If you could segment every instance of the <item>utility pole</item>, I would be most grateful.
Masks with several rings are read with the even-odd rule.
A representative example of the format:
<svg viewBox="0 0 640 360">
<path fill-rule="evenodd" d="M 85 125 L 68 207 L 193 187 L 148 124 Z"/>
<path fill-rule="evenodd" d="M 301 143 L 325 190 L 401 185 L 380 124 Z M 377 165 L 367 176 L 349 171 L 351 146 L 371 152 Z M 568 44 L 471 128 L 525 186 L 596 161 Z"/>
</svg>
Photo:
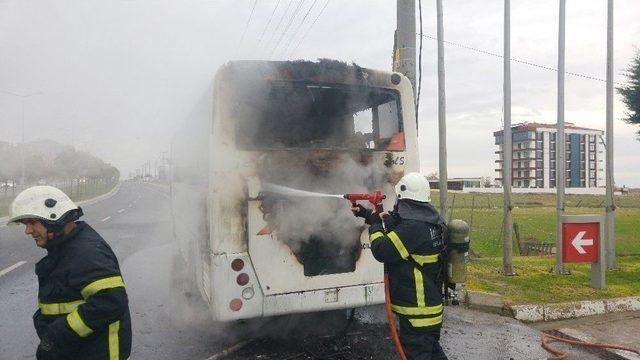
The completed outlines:
<svg viewBox="0 0 640 360">
<path fill-rule="evenodd" d="M 416 34 L 415 11 L 415 0 L 397 0 L 397 23 L 396 36 L 394 50 L 394 54 L 393 71 L 399 72 L 405 75 L 411 82 L 414 92 L 414 99 L 416 94 Z"/>
<path fill-rule="evenodd" d="M 416 31 L 415 0 L 397 0 L 397 27 L 394 48 L 393 70 L 404 74 L 411 81 L 414 92 L 414 98 L 416 98 Z M 440 213 L 442 217 L 446 218 L 447 210 L 446 206 L 447 200 L 447 158 L 446 135 L 446 113 L 445 88 L 443 22 L 442 0 L 437 0 L 438 50 L 438 81 L 439 103 L 438 107 L 439 149 L 439 173 Z M 416 130 L 418 125 L 416 116 Z"/>
<path fill-rule="evenodd" d="M 614 189 L 614 183 L 613 164 L 614 160 L 613 156 L 614 152 L 613 123 L 613 20 L 613 0 L 608 0 L 607 42 L 607 63 L 606 67 L 607 71 L 606 94 L 606 190 L 606 215 L 605 219 L 606 245 L 606 262 L 608 269 L 617 270 L 616 251 L 615 226 L 615 208 L 613 195 Z"/>
<path fill-rule="evenodd" d="M 446 109 L 445 86 L 444 49 L 443 7 L 442 6 L 442 0 L 436 0 L 437 14 L 437 27 L 438 49 L 438 119 L 439 141 L 439 180 L 440 214 L 445 220 L 447 217 L 447 198 L 448 184 L 447 161 L 446 130 Z"/>
<path fill-rule="evenodd" d="M 556 238 L 556 263 L 555 272 L 561 274 L 570 274 L 563 264 L 562 253 L 562 220 L 565 210 L 566 163 L 565 159 L 566 155 L 565 125 L 564 120 L 565 111 L 564 100 L 565 70 L 565 30 L 566 0 L 559 0 L 559 26 L 558 49 L 558 80 L 557 84 L 558 88 L 557 101 L 557 123 L 556 146 L 556 179 L 557 201 Z"/>
<path fill-rule="evenodd" d="M 510 0 L 504 0 L 504 47 L 503 66 L 504 70 L 503 81 L 504 120 L 503 137 L 503 189 L 504 193 L 503 226 L 503 274 L 510 276 L 515 275 L 512 260 L 512 207 L 511 198 L 512 176 L 512 140 L 511 117 L 511 81 L 510 58 Z"/>
</svg>

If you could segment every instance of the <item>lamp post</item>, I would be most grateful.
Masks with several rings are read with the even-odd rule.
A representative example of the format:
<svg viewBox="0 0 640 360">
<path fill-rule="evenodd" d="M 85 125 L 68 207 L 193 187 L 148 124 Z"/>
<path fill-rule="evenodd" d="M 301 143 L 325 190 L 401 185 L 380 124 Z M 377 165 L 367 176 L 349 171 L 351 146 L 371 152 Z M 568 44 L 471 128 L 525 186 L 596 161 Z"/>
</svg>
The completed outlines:
<svg viewBox="0 0 640 360">
<path fill-rule="evenodd" d="M 21 152 L 20 150 L 21 158 L 21 179 L 20 183 L 24 188 L 25 180 L 25 163 L 24 154 L 25 132 L 25 122 L 24 113 L 25 103 L 26 99 L 32 96 L 39 95 L 43 93 L 41 91 L 30 93 L 24 94 L 12 92 L 4 90 L 0 90 L 0 92 L 18 97 L 21 99 L 21 133 L 22 131 L 21 138 Z"/>
</svg>

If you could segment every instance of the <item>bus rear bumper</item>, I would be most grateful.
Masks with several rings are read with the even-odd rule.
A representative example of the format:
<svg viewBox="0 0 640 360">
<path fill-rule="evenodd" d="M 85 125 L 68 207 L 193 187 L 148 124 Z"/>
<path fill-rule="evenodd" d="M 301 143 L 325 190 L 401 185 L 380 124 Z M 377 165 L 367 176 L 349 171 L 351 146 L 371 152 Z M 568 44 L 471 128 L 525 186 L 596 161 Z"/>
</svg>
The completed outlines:
<svg viewBox="0 0 640 360">
<path fill-rule="evenodd" d="M 330 310 L 360 307 L 364 306 L 380 304 L 384 302 L 384 283 L 374 283 L 371 284 L 298 292 L 265 296 L 263 299 L 263 316 L 269 316 Z"/>
</svg>

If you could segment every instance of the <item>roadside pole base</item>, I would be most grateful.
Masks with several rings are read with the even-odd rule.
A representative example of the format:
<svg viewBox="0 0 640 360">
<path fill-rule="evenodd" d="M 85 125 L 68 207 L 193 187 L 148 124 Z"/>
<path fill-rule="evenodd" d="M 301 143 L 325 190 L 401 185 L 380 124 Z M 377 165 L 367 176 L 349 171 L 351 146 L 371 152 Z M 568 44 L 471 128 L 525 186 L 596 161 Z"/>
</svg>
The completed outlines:
<svg viewBox="0 0 640 360">
<path fill-rule="evenodd" d="M 563 264 L 561 265 L 556 265 L 552 268 L 550 272 L 553 272 L 560 275 L 571 275 L 571 271 Z"/>
<path fill-rule="evenodd" d="M 516 276 L 517 274 L 514 269 L 512 264 L 506 264 L 505 266 L 504 264 L 500 272 L 502 275 L 509 276 Z"/>
</svg>

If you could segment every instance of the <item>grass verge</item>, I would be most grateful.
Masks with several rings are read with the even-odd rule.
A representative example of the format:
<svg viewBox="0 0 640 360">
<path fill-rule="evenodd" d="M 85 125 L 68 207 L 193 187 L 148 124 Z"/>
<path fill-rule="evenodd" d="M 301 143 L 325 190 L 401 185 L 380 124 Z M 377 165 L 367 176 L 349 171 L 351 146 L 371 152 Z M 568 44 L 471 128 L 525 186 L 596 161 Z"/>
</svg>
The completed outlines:
<svg viewBox="0 0 640 360">
<path fill-rule="evenodd" d="M 502 242 L 503 198 L 502 194 L 452 192 L 447 196 L 448 211 L 451 218 L 464 220 L 471 226 L 471 247 L 475 254 L 481 257 L 496 257 L 502 255 Z M 532 240 L 555 244 L 556 232 L 556 194 L 530 194 L 514 193 L 512 201 L 514 205 L 513 214 L 513 221 L 519 225 L 520 236 L 522 241 Z M 628 194 L 615 196 L 615 203 L 617 207 L 615 214 L 616 250 L 618 255 L 640 255 L 640 238 L 636 229 L 640 229 L 640 191 L 635 190 Z M 601 195 L 579 195 L 567 194 L 566 199 L 566 214 L 595 214 L 604 215 L 604 207 L 605 197 Z M 432 191 L 432 203 L 438 207 L 439 201 L 439 191 Z M 514 249 L 517 253 L 516 237 L 514 233 Z"/>
<path fill-rule="evenodd" d="M 464 220 L 470 224 L 471 230 L 470 236 L 472 240 L 471 247 L 476 254 L 482 257 L 493 257 L 502 255 L 502 229 L 503 213 L 502 209 L 474 209 L 463 208 L 454 210 L 453 218 Z M 519 224 L 522 241 L 531 240 L 536 240 L 555 244 L 556 232 L 556 213 L 555 208 L 541 207 L 532 207 L 530 208 L 517 208 L 513 210 L 513 221 Z M 640 227 L 640 208 L 617 208 L 615 222 L 617 254 L 622 255 L 640 255 L 640 238 L 638 234 Z M 566 214 L 599 214 L 604 215 L 604 210 L 597 208 L 569 208 Z M 514 252 L 518 248 L 514 242 Z M 513 237 L 515 242 L 515 233 Z"/>
<path fill-rule="evenodd" d="M 590 287 L 590 264 L 567 264 L 573 275 L 559 275 L 549 271 L 555 263 L 555 257 L 514 257 L 513 261 L 518 276 L 505 276 L 500 273 L 502 262 L 501 258 L 483 258 L 471 261 L 468 268 L 469 272 L 467 287 L 470 290 L 497 293 L 503 296 L 504 300 L 517 304 L 536 303 L 554 303 L 583 300 L 590 300 L 629 296 L 640 296 L 640 256 L 623 256 L 618 258 L 619 271 L 608 271 L 606 275 L 607 288 L 603 290 L 596 290 Z"/>
<path fill-rule="evenodd" d="M 117 184 L 117 183 L 97 183 L 84 186 L 77 186 L 59 187 L 64 192 L 75 202 L 90 199 L 107 193 L 113 189 Z M 0 217 L 8 216 L 9 211 L 9 207 L 14 198 L 10 196 L 0 197 Z"/>
</svg>

